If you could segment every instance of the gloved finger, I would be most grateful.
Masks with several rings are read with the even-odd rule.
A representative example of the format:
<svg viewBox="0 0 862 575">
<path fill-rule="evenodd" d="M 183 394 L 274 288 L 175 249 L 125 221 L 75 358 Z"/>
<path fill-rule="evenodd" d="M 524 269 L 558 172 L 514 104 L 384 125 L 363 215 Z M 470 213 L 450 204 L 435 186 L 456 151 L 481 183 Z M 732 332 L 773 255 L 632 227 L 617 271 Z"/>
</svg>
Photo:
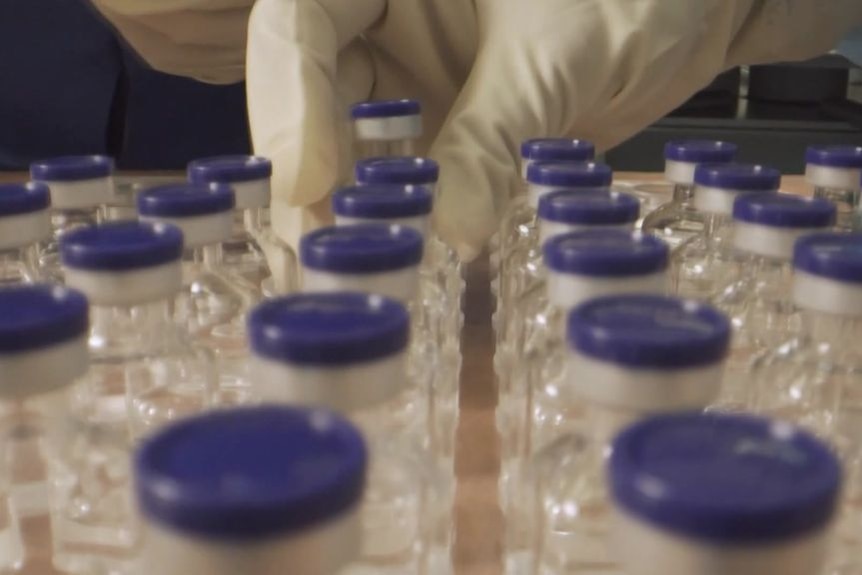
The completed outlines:
<svg viewBox="0 0 862 575">
<path fill-rule="evenodd" d="M 338 104 L 339 51 L 375 22 L 385 10 L 385 0 L 258 0 L 250 18 L 247 60 L 247 88 L 250 124 L 255 150 L 273 160 L 273 199 L 297 206 L 310 204 L 323 198 L 336 182 L 341 117 Z M 349 57 L 341 62 L 346 67 L 342 74 L 347 77 L 373 78 L 373 68 L 369 60 L 351 52 Z"/>
<path fill-rule="evenodd" d="M 431 149 L 430 155 L 440 163 L 441 170 L 438 196 L 435 205 L 435 225 L 443 240 L 456 249 L 463 260 L 470 261 L 480 253 L 485 242 L 495 232 L 499 216 L 517 185 L 517 148 L 525 137 L 559 135 L 560 126 L 551 121 L 560 105 L 536 75 L 531 65 L 535 52 L 517 39 L 507 38 L 498 41 L 493 37 L 480 38 L 481 48 L 470 74 L 449 115 Z M 493 6 L 485 29 L 510 30 L 509 26 L 497 27 L 493 21 Z M 507 3 L 507 10 L 515 4 Z"/>
<path fill-rule="evenodd" d="M 145 13 L 138 7 L 114 0 L 94 0 L 94 4 L 107 19 L 115 26 L 136 52 L 152 67 L 163 72 L 196 78 L 201 81 L 221 84 L 241 81 L 244 75 L 246 35 L 248 16 L 253 0 L 223 0 L 200 10 L 191 10 L 184 7 L 188 2 L 161 2 L 156 6 L 141 2 L 152 9 Z"/>
<path fill-rule="evenodd" d="M 351 181 L 353 176 L 352 155 L 353 132 L 348 110 L 351 103 L 367 99 L 374 83 L 373 68 L 368 51 L 362 40 L 357 40 L 339 53 L 336 78 L 336 106 L 339 111 L 334 120 L 338 136 L 334 138 L 337 148 L 337 164 L 330 165 L 330 170 L 336 169 L 338 176 L 337 184 L 341 185 Z M 272 218 L 274 230 L 283 240 L 296 249 L 303 234 L 318 228 L 335 223 L 328 194 L 310 203 L 296 204 L 287 203 L 293 196 L 283 193 L 274 193 L 272 200 Z M 274 177 L 279 177 L 279 182 L 283 181 L 284 173 L 297 168 L 287 162 L 276 162 L 274 166 Z M 275 184 L 274 190 L 290 191 L 282 184 Z"/>
<path fill-rule="evenodd" d="M 659 110 L 690 95 L 701 82 L 708 83 L 722 59 L 710 52 L 683 73 L 679 70 L 703 36 L 714 34 L 701 28 L 719 9 L 720 2 L 693 3 L 686 0 L 642 0 L 638 2 L 595 0 L 547 0 L 543 3 L 478 0 L 485 38 L 480 38 L 481 50 L 468 81 L 431 151 L 441 164 L 440 211 L 434 216 L 440 234 L 466 258 L 476 255 L 492 234 L 517 182 L 517 147 L 523 139 L 540 136 L 595 138 L 598 145 L 630 135 L 644 122 L 656 119 Z M 619 128 L 605 112 L 611 107 L 627 115 Z M 674 76 L 688 76 L 666 95 L 662 94 Z M 616 128 L 609 138 L 604 132 Z M 733 11 L 724 10 L 732 20 Z M 597 124 L 596 117 L 608 120 Z"/>
</svg>

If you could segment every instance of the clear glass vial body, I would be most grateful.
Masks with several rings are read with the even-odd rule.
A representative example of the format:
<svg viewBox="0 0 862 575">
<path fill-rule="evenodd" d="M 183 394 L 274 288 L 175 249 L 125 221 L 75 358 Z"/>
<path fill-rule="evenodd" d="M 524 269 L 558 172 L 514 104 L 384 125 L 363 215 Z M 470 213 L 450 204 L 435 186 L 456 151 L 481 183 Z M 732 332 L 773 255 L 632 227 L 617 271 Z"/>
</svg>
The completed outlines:
<svg viewBox="0 0 862 575">
<path fill-rule="evenodd" d="M 221 410 L 183 421 L 160 432 L 141 446 L 135 460 L 135 490 L 143 521 L 143 544 L 141 572 L 168 575 L 232 575 L 240 572 L 273 575 L 287 571 L 300 575 L 342 575 L 358 555 L 361 535 L 359 505 L 364 489 L 368 464 L 367 447 L 358 430 L 341 417 L 325 410 L 275 406 Z M 166 483 L 177 486 L 177 493 L 166 493 L 162 486 Z M 190 469 L 187 463 L 190 459 L 198 463 Z M 238 482 L 247 488 L 237 491 Z"/>
<path fill-rule="evenodd" d="M 35 182 L 0 185 L 0 286 L 5 286 L 39 282 L 42 278 L 42 271 L 39 266 L 39 254 L 43 243 L 51 237 L 50 211 L 50 191 L 46 184 Z"/>
<path fill-rule="evenodd" d="M 657 234 L 667 242 L 673 251 L 703 231 L 705 222 L 702 216 L 693 204 L 695 172 L 699 164 L 720 164 L 732 162 L 737 152 L 737 146 L 729 142 L 702 140 L 669 141 L 664 147 L 665 165 L 664 173 L 667 184 L 661 189 L 666 189 L 671 196 L 669 201 L 648 211 L 643 209 L 641 228 L 645 231 Z M 646 193 L 642 194 L 648 205 L 662 194 Z M 645 184 L 645 192 L 650 192 L 650 184 Z"/>
<path fill-rule="evenodd" d="M 184 250 L 181 263 L 182 273 L 182 286 L 173 300 L 173 315 L 184 333 L 188 333 L 193 344 L 213 353 L 219 380 L 217 396 L 214 401 L 219 405 L 234 405 L 252 401 L 248 369 L 248 351 L 245 322 L 247 311 L 259 301 L 259 294 L 255 287 L 224 264 L 224 243 L 231 235 L 236 196 L 231 188 L 224 184 L 213 183 L 208 184 L 177 184 L 158 187 L 142 192 L 139 197 L 139 211 L 143 221 L 163 223 L 176 226 L 183 232 Z"/>
<path fill-rule="evenodd" d="M 507 564 L 511 572 L 565 573 L 621 572 L 608 544 L 610 512 L 603 470 L 611 439 L 622 426 L 653 413 L 703 408 L 717 396 L 721 382 L 722 359 L 729 340 L 730 326 L 717 310 L 672 298 L 634 294 L 592 299 L 570 312 L 567 322 L 567 338 L 571 347 L 566 359 L 566 375 L 552 392 L 555 401 L 545 409 L 534 408 L 533 412 L 548 415 L 532 425 L 537 441 L 530 456 L 523 461 L 519 495 L 511 514 L 515 525 L 507 534 Z M 555 414 L 579 413 L 579 425 L 563 426 Z M 687 355 L 681 361 L 669 359 L 671 350 Z"/>
<path fill-rule="evenodd" d="M 503 292 L 516 303 L 522 292 L 529 291 L 534 283 L 543 281 L 543 263 L 542 246 L 551 238 L 574 231 L 593 229 L 631 229 L 638 219 L 640 208 L 638 200 L 629 194 L 614 190 L 609 192 L 598 188 L 598 190 L 564 190 L 545 193 L 538 201 L 538 235 L 533 245 L 524 247 L 526 251 L 514 250 L 507 259 L 506 272 L 500 280 L 506 284 Z M 522 315 L 518 304 L 498 314 L 496 329 L 496 352 L 495 363 L 498 381 L 505 387 L 502 381 L 512 369 L 505 361 L 510 355 L 508 336 L 518 333 Z"/>
<path fill-rule="evenodd" d="M 104 207 L 114 200 L 114 161 L 106 156 L 91 155 L 93 156 L 66 156 L 35 162 L 30 167 L 31 180 L 43 182 L 50 188 L 51 200 L 51 222 L 53 233 L 52 238 L 43 245 L 40 254 L 40 266 L 47 280 L 61 283 L 63 279 L 60 258 L 60 239 L 65 233 L 81 227 L 100 223 L 104 217 Z"/>
<path fill-rule="evenodd" d="M 640 228 L 646 232 L 654 233 L 666 241 L 674 251 L 696 236 L 703 232 L 705 224 L 705 218 L 692 206 L 693 185 L 685 184 L 674 184 L 672 197 L 671 201 L 660 206 L 651 212 L 645 215 Z"/>
<path fill-rule="evenodd" d="M 751 394 L 748 373 L 753 359 L 768 349 L 776 347 L 800 335 L 801 319 L 792 298 L 792 263 L 794 246 L 799 238 L 830 228 L 835 222 L 836 208 L 831 202 L 776 193 L 741 196 L 734 202 L 734 245 L 743 264 L 740 275 L 720 289 L 714 303 L 731 318 L 735 330 L 732 350 L 725 373 L 725 384 L 720 405 L 733 410 L 750 408 Z"/>
<path fill-rule="evenodd" d="M 740 195 L 758 193 L 777 192 L 782 174 L 776 170 L 765 166 L 741 164 L 702 164 L 695 168 L 695 184 L 693 206 L 705 216 L 704 232 L 693 237 L 675 251 L 672 263 L 673 288 L 678 295 L 705 301 L 713 301 L 724 287 L 733 283 L 740 278 L 744 263 L 734 248 L 733 221 L 732 215 L 735 201 Z"/>
<path fill-rule="evenodd" d="M 405 308 L 393 300 L 351 292 L 312 293 L 270 302 L 256 309 L 251 318 L 253 345 L 255 352 L 255 383 L 263 400 L 296 405 L 324 406 L 345 414 L 362 432 L 369 446 L 370 458 L 368 482 L 360 513 L 362 532 L 362 550 L 356 563 L 347 573 L 423 573 L 432 561 L 448 560 L 450 541 L 437 539 L 451 530 L 451 507 L 442 498 L 444 477 L 431 449 L 427 405 L 423 392 L 410 385 L 406 370 L 409 360 L 406 347 L 409 330 L 409 317 Z M 334 360 L 330 363 L 306 364 L 305 351 L 294 347 L 294 328 L 330 333 L 326 325 L 336 325 L 343 313 L 354 314 L 354 325 L 368 333 L 365 348 L 358 340 L 351 361 Z M 340 346 L 352 336 L 334 334 L 327 342 L 320 338 L 320 346 Z M 382 332 L 390 343 L 398 338 L 400 350 L 388 345 L 385 351 L 375 351 Z M 274 340 L 284 341 L 275 353 Z M 370 312 L 368 305 L 379 306 L 378 311 Z M 261 339 L 263 333 L 269 333 L 268 342 Z M 384 315 L 387 319 L 382 326 L 379 322 Z"/>
<path fill-rule="evenodd" d="M 578 305 L 597 297 L 628 293 L 665 294 L 668 288 L 667 277 L 668 248 L 661 240 L 635 232 L 616 230 L 592 230 L 560 235 L 546 243 L 547 279 L 517 302 L 517 308 L 524 312 L 524 321 L 514 326 L 508 377 L 501 379 L 496 417 L 501 443 L 500 499 L 504 514 L 519 497 L 521 471 L 536 451 L 563 432 L 578 428 L 584 423 L 576 400 L 566 402 L 569 379 L 566 368 L 565 319 L 567 314 Z M 609 270 L 616 260 L 625 272 L 609 275 Z"/>
<path fill-rule="evenodd" d="M 558 162 L 531 162 L 527 168 L 528 191 L 526 195 L 512 199 L 502 219 L 499 238 L 499 275 L 497 287 L 497 298 L 494 325 L 499 341 L 500 334 L 506 332 L 513 303 L 523 285 L 522 270 L 530 264 L 531 252 L 541 247 L 537 211 L 542 197 L 557 190 L 605 190 L 611 185 L 612 171 L 604 164 L 589 162 L 574 163 Z"/>
</svg>

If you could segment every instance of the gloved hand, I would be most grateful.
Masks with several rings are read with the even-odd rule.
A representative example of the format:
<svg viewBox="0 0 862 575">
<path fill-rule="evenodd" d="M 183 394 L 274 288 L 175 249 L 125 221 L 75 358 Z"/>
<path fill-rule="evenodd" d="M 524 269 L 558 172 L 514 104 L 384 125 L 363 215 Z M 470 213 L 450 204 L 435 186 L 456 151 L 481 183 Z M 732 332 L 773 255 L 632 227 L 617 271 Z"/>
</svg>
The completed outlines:
<svg viewBox="0 0 862 575">
<path fill-rule="evenodd" d="M 673 109 L 724 69 L 739 65 L 808 58 L 830 50 L 851 28 L 862 24 L 862 1 L 849 0 L 423 0 L 257 0 L 249 22 L 247 69 L 250 120 L 256 151 L 274 159 L 274 217 L 279 233 L 291 240 L 302 228 L 327 217 L 327 195 L 345 168 L 346 106 L 357 100 L 414 96 L 423 102 L 429 153 L 443 165 L 435 217 L 440 234 L 468 260 L 477 255 L 492 232 L 517 182 L 517 148 L 523 138 L 542 136 L 575 136 L 592 140 L 601 151 L 615 145 Z M 154 63 L 180 62 L 173 69 L 201 78 L 230 69 L 229 58 L 205 60 L 199 46 L 226 40 L 203 29 L 182 31 L 164 21 L 148 20 L 150 28 L 167 31 L 170 47 L 147 45 L 141 34 L 129 35 L 137 49 Z M 160 0 L 150 12 L 175 4 L 190 10 L 216 5 L 235 8 L 245 0 Z M 136 22 L 143 22 L 131 7 L 143 4 L 134 0 L 96 0 L 106 6 Z M 188 57 L 172 59 L 168 52 L 188 45 Z M 284 206 L 311 206 L 300 217 Z M 204 68 L 192 71 L 196 57 Z"/>
</svg>

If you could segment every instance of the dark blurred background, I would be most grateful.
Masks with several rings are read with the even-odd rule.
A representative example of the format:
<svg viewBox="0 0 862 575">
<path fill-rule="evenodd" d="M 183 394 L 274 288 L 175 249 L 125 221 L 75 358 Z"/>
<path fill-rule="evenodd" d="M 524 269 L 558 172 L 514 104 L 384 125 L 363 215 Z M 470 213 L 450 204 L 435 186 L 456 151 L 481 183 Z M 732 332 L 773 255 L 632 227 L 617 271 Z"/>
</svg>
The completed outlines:
<svg viewBox="0 0 862 575">
<path fill-rule="evenodd" d="M 33 159 L 65 154 L 106 153 L 115 156 L 120 167 L 128 169 L 182 169 L 190 158 L 216 154 L 247 152 L 250 148 L 244 84 L 213 86 L 150 70 L 119 42 L 113 32 L 83 0 L 1 0 L 0 5 L 0 170 L 24 170 Z"/>
</svg>

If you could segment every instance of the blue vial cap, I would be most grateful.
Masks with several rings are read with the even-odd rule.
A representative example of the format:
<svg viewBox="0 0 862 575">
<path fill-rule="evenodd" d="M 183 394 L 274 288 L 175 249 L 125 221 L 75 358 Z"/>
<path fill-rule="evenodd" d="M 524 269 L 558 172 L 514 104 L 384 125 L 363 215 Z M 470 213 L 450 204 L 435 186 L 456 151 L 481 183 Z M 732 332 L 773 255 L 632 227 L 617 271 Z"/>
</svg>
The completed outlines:
<svg viewBox="0 0 862 575">
<path fill-rule="evenodd" d="M 667 142 L 664 149 L 664 155 L 665 159 L 679 162 L 700 164 L 701 163 L 729 163 L 733 161 L 738 151 L 737 145 L 732 143 L 714 140 L 680 140 Z"/>
<path fill-rule="evenodd" d="M 358 184 L 389 184 L 412 185 L 432 185 L 437 183 L 439 176 L 439 166 L 437 162 L 429 158 L 415 157 L 380 157 L 357 161 L 355 168 L 355 176 Z"/>
<path fill-rule="evenodd" d="M 31 351 L 63 343 L 85 335 L 88 330 L 88 302 L 82 294 L 74 290 L 60 286 L 35 284 L 0 288 L 0 356 Z"/>
<path fill-rule="evenodd" d="M 820 233 L 803 236 L 795 242 L 793 264 L 795 269 L 800 270 L 813 275 L 845 282 L 862 283 L 862 234 L 858 233 L 849 234 L 845 233 Z"/>
<path fill-rule="evenodd" d="M 539 201 L 537 212 L 538 216 L 543 220 L 568 224 L 599 225 L 621 225 L 634 222 L 638 219 L 640 211 L 640 203 L 637 198 L 629 194 L 601 189 L 597 190 L 579 190 L 562 190 L 543 195 Z"/>
<path fill-rule="evenodd" d="M 163 223 L 150 223 L 131 221 L 119 221 L 77 229 L 63 235 L 60 240 L 61 259 L 63 266 L 74 269 L 114 271 L 122 271 L 146 268 L 177 261 L 181 258 L 183 247 L 183 239 L 181 231 L 174 226 Z"/>
<path fill-rule="evenodd" d="M 733 208 L 733 216 L 735 220 L 771 227 L 782 228 L 825 228 L 834 224 L 836 217 L 836 207 L 832 202 L 821 198 L 805 198 L 788 194 L 778 193 L 757 193 L 741 195 L 735 200 Z"/>
<path fill-rule="evenodd" d="M 532 162 L 527 168 L 527 182 L 531 184 L 553 187 L 570 188 L 597 188 L 606 187 L 611 184 L 613 175 L 610 167 L 602 163 L 590 162 Z"/>
<path fill-rule="evenodd" d="M 521 156 L 523 160 L 558 162 L 585 162 L 595 158 L 595 149 L 593 144 L 585 140 L 558 138 L 539 138 L 524 141 L 521 145 Z"/>
<path fill-rule="evenodd" d="M 593 229 L 574 232 L 553 237 L 546 242 L 543 247 L 544 262 L 547 267 L 556 272 L 577 275 L 604 277 L 623 277 L 656 273 L 666 269 L 669 261 L 669 250 L 667 244 L 653 235 L 622 230 L 604 229 Z"/>
<path fill-rule="evenodd" d="M 259 156 L 237 155 L 228 155 L 205 158 L 196 160 L 189 163 L 187 169 L 187 177 L 191 183 L 209 183 L 214 182 L 231 183 L 247 182 L 271 178 L 272 172 L 272 164 L 269 159 Z"/>
<path fill-rule="evenodd" d="M 326 367 L 366 362 L 394 355 L 406 349 L 409 343 L 410 331 L 410 319 L 406 308 L 397 301 L 379 295 L 349 292 L 299 294 L 271 300 L 257 306 L 249 315 L 248 330 L 251 349 L 259 356 L 286 363 Z"/>
<path fill-rule="evenodd" d="M 113 174 L 114 168 L 114 162 L 111 157 L 100 155 L 84 155 L 80 156 L 64 156 L 33 162 L 30 166 L 30 174 L 32 179 L 38 181 L 77 181 L 107 177 Z"/>
<path fill-rule="evenodd" d="M 607 362 L 635 368 L 679 369 L 714 364 L 723 360 L 728 351 L 731 334 L 730 321 L 719 311 L 708 305 L 672 297 L 652 295 L 619 295 L 596 298 L 580 305 L 569 313 L 567 328 L 569 346 L 585 355 Z"/>
<path fill-rule="evenodd" d="M 336 273 L 370 274 L 398 270 L 419 264 L 423 256 L 423 239 L 421 234 L 413 228 L 403 226 L 371 223 L 351 226 L 338 226 L 322 228 L 306 235 L 300 240 L 300 256 L 302 265 L 311 269 Z"/>
<path fill-rule="evenodd" d="M 368 184 L 370 185 L 344 187 L 336 191 L 333 195 L 333 210 L 336 215 L 347 217 L 375 219 L 387 219 L 417 217 L 429 215 L 433 208 L 433 193 L 429 188 L 422 186 L 387 184 Z"/>
<path fill-rule="evenodd" d="M 298 534 L 310 530 L 355 508 L 360 502 L 365 485 L 368 454 L 360 432 L 341 416 L 324 410 L 281 406 L 263 406 L 218 411 L 186 419 L 161 430 L 142 444 L 135 455 L 135 487 L 140 509 L 151 521 L 194 536 L 227 541 L 246 541 Z"/>
<path fill-rule="evenodd" d="M 217 183 L 203 184 L 179 183 L 154 187 L 141 192 L 137 197 L 137 206 L 139 214 L 143 216 L 162 217 L 187 217 L 202 216 L 232 211 L 235 206 L 235 195 L 232 188 L 226 184 Z"/>
<path fill-rule="evenodd" d="M 812 146 L 807 148 L 805 158 L 807 164 L 811 164 L 828 167 L 855 169 L 862 169 L 862 146 Z"/>
<path fill-rule="evenodd" d="M 775 191 L 780 187 L 781 174 L 777 169 L 759 165 L 729 163 L 727 164 L 704 164 L 696 166 L 694 182 L 698 185 L 706 187 L 736 191 Z"/>
<path fill-rule="evenodd" d="M 50 190 L 46 184 L 39 182 L 0 184 L 0 217 L 20 215 L 45 210 L 50 206 Z"/>
<path fill-rule="evenodd" d="M 837 511 L 842 475 L 840 465 L 829 448 L 811 435 L 788 424 L 746 415 L 684 413 L 648 418 L 626 429 L 614 441 L 609 466 L 610 489 L 616 505 L 631 515 L 664 530 L 688 537 L 720 544 L 765 544 L 799 537 L 824 529 Z"/>
<path fill-rule="evenodd" d="M 421 115 L 421 105 L 417 100 L 409 99 L 396 99 L 394 100 L 389 100 L 367 101 L 356 103 L 351 106 L 351 117 L 354 119 L 365 119 L 386 118 Z"/>
</svg>

